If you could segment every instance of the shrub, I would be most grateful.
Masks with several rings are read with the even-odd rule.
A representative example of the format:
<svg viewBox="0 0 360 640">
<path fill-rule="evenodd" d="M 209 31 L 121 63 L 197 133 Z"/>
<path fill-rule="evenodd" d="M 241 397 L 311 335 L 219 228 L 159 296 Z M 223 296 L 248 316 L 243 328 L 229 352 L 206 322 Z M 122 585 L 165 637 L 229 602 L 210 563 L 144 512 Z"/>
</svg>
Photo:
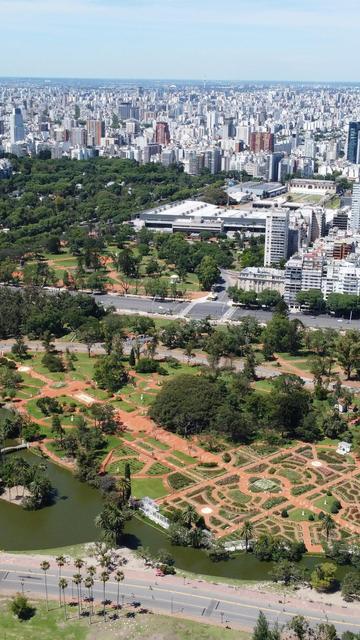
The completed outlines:
<svg viewBox="0 0 360 640">
<path fill-rule="evenodd" d="M 229 463 L 231 460 L 231 455 L 227 452 L 225 452 L 222 457 L 222 458 L 225 463 Z"/>
<path fill-rule="evenodd" d="M 341 504 L 339 500 L 334 500 L 333 504 L 331 506 L 330 510 L 332 514 L 337 514 L 341 508 L 342 505 Z"/>
<path fill-rule="evenodd" d="M 64 370 L 64 365 L 61 358 L 57 355 L 52 353 L 46 353 L 43 357 L 41 363 L 51 372 L 63 372 Z"/>
<path fill-rule="evenodd" d="M 17 593 L 12 599 L 10 603 L 10 609 L 13 614 L 20 620 L 24 621 L 30 619 L 35 614 L 35 610 L 29 603 L 27 598 L 23 594 Z"/>
<path fill-rule="evenodd" d="M 158 371 L 159 369 L 159 363 L 156 361 L 152 359 L 148 358 L 140 358 L 135 367 L 136 372 L 141 373 L 154 373 Z"/>
<path fill-rule="evenodd" d="M 309 514 L 308 519 L 310 521 L 314 521 L 315 519 L 314 515 L 313 514 Z"/>
<path fill-rule="evenodd" d="M 281 512 L 281 517 L 284 518 L 288 518 L 289 516 L 288 511 L 285 509 L 284 508 Z"/>
<path fill-rule="evenodd" d="M 208 462 L 205 462 L 201 463 L 201 466 L 204 468 L 215 468 L 219 465 L 216 462 L 212 461 Z"/>
</svg>

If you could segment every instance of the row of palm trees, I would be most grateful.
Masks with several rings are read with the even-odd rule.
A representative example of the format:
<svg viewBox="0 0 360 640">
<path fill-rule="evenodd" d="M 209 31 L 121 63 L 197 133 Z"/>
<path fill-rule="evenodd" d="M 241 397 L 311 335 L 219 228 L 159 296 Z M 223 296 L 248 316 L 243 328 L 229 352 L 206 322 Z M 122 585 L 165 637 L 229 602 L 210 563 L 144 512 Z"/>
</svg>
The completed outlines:
<svg viewBox="0 0 360 640">
<path fill-rule="evenodd" d="M 86 575 L 83 575 L 82 570 L 85 564 L 84 560 L 78 558 L 74 560 L 74 565 L 77 571 L 72 577 L 72 594 L 74 585 L 77 591 L 77 597 L 78 613 L 79 619 L 85 612 L 89 617 L 89 622 L 91 625 L 91 619 L 94 614 L 94 601 L 93 590 L 97 573 L 97 568 L 92 565 L 86 566 Z M 66 591 L 69 585 L 69 580 L 62 575 L 62 569 L 66 563 L 66 559 L 64 555 L 60 555 L 55 558 L 58 570 L 59 606 L 64 608 L 65 619 L 67 619 L 67 610 Z M 105 621 L 106 619 L 106 606 L 107 602 L 106 595 L 106 583 L 110 580 L 111 571 L 110 564 L 105 556 L 99 560 L 102 570 L 98 577 L 103 586 L 103 615 Z M 47 573 L 51 565 L 47 560 L 41 562 L 40 567 L 44 573 L 44 579 L 47 611 L 49 609 Z M 120 593 L 120 584 L 124 579 L 124 572 L 118 569 L 115 570 L 113 578 L 117 584 L 117 597 L 116 608 L 119 609 Z M 86 613 L 83 608 L 83 597 L 81 587 L 82 583 L 87 591 L 86 599 L 89 605 Z"/>
</svg>

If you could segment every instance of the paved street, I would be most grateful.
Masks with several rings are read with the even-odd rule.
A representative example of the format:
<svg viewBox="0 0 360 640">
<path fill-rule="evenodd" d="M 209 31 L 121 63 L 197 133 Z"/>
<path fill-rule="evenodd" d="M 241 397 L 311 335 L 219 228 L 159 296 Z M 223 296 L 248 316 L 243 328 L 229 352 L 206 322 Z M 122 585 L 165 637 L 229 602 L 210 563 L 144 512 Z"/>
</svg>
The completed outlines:
<svg viewBox="0 0 360 640">
<path fill-rule="evenodd" d="M 262 323 L 266 323 L 273 317 L 270 311 L 246 309 L 235 307 L 230 307 L 227 298 L 214 301 L 202 299 L 193 303 L 187 302 L 157 301 L 150 299 L 133 296 L 119 296 L 111 294 L 95 295 L 93 297 L 107 308 L 113 306 L 117 311 L 174 316 L 174 318 L 179 316 L 191 319 L 203 319 L 207 317 L 217 321 L 237 321 L 246 316 L 252 316 Z M 341 319 L 328 315 L 313 316 L 301 313 L 292 313 L 289 318 L 300 320 L 306 327 L 344 329 L 353 328 L 360 329 L 360 319 Z"/>
<path fill-rule="evenodd" d="M 251 630 L 261 609 L 272 623 L 286 624 L 295 615 L 304 615 L 313 626 L 327 620 L 334 624 L 339 632 L 349 631 L 360 632 L 360 620 L 355 606 L 329 606 L 318 602 L 300 601 L 293 597 L 277 594 L 251 591 L 244 588 L 239 588 L 176 577 L 155 578 L 153 571 L 125 571 L 125 581 L 120 584 L 121 602 L 128 604 L 139 602 L 142 607 L 168 614 L 177 614 L 195 618 L 208 623 L 214 622 Z M 44 597 L 44 574 L 32 564 L 27 564 L 19 557 L 16 563 L 0 562 L 0 592 L 9 593 L 23 590 L 35 596 Z M 53 568 L 48 573 L 48 586 L 49 596 L 54 599 L 58 597 L 58 576 L 57 569 Z M 117 586 L 111 577 L 106 586 L 106 597 L 116 603 Z M 71 579 L 74 572 L 65 567 L 61 574 L 68 580 L 67 597 L 68 602 L 71 595 Z M 99 603 L 102 599 L 102 583 L 96 581 L 94 589 L 94 598 Z"/>
</svg>

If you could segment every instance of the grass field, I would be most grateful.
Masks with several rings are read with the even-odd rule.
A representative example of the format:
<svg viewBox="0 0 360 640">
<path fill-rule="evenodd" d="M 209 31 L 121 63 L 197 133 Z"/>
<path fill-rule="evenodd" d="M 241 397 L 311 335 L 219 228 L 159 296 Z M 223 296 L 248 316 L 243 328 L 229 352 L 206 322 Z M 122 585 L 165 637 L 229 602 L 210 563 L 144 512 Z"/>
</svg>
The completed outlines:
<svg viewBox="0 0 360 640">
<path fill-rule="evenodd" d="M 55 602 L 50 604 L 51 611 L 46 613 L 46 606 L 41 602 L 35 602 L 34 606 L 36 610 L 34 617 L 28 621 L 21 622 L 14 618 L 8 609 L 8 601 L 0 600 L 0 627 L 3 640 L 79 640 L 114 640 L 194 640 L 222 640 L 224 633 L 223 628 L 208 625 L 198 622 L 154 614 L 143 615 L 138 614 L 133 618 L 126 618 L 122 616 L 116 621 L 103 622 L 102 618 L 96 619 L 90 627 L 87 620 L 78 620 L 76 611 L 67 608 L 71 618 L 65 622 L 63 609 L 59 609 Z M 251 637 L 249 633 L 231 630 L 226 630 L 226 637 L 230 640 L 247 640 Z"/>
<path fill-rule="evenodd" d="M 168 492 L 160 478 L 152 477 L 154 478 L 132 478 L 132 493 L 135 497 L 140 498 L 147 496 L 154 499 L 159 498 L 165 496 Z"/>
</svg>

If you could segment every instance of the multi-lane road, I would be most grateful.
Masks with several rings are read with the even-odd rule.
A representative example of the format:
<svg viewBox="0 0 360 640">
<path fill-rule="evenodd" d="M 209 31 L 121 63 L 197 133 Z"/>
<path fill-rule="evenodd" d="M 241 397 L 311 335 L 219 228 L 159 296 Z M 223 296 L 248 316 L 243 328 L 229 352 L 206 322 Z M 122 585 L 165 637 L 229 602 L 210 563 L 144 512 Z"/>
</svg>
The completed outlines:
<svg viewBox="0 0 360 640">
<path fill-rule="evenodd" d="M 254 626 L 261 609 L 271 623 L 287 624 L 294 615 L 304 615 L 313 626 L 326 621 L 332 622 L 339 632 L 350 631 L 360 633 L 360 619 L 355 605 L 334 605 L 308 600 L 299 600 L 296 596 L 292 596 L 262 591 L 254 591 L 179 577 L 156 578 L 153 570 L 143 571 L 129 571 L 125 570 L 125 580 L 120 584 L 121 603 L 139 606 L 155 611 L 199 619 L 204 622 L 231 626 L 251 630 Z M 22 590 L 33 597 L 44 597 L 44 576 L 40 568 L 34 568 L 34 562 L 27 562 L 20 557 L 14 562 L 0 561 L 0 593 L 8 594 Z M 47 576 L 49 597 L 54 599 L 58 598 L 58 573 L 53 564 Z M 106 597 L 116 604 L 117 585 L 111 577 L 106 586 Z M 61 574 L 68 580 L 67 599 L 71 596 L 71 579 L 76 570 L 72 571 L 65 566 Z M 101 603 L 103 591 L 102 583 L 96 580 L 94 588 L 94 597 L 97 603 Z"/>
</svg>

